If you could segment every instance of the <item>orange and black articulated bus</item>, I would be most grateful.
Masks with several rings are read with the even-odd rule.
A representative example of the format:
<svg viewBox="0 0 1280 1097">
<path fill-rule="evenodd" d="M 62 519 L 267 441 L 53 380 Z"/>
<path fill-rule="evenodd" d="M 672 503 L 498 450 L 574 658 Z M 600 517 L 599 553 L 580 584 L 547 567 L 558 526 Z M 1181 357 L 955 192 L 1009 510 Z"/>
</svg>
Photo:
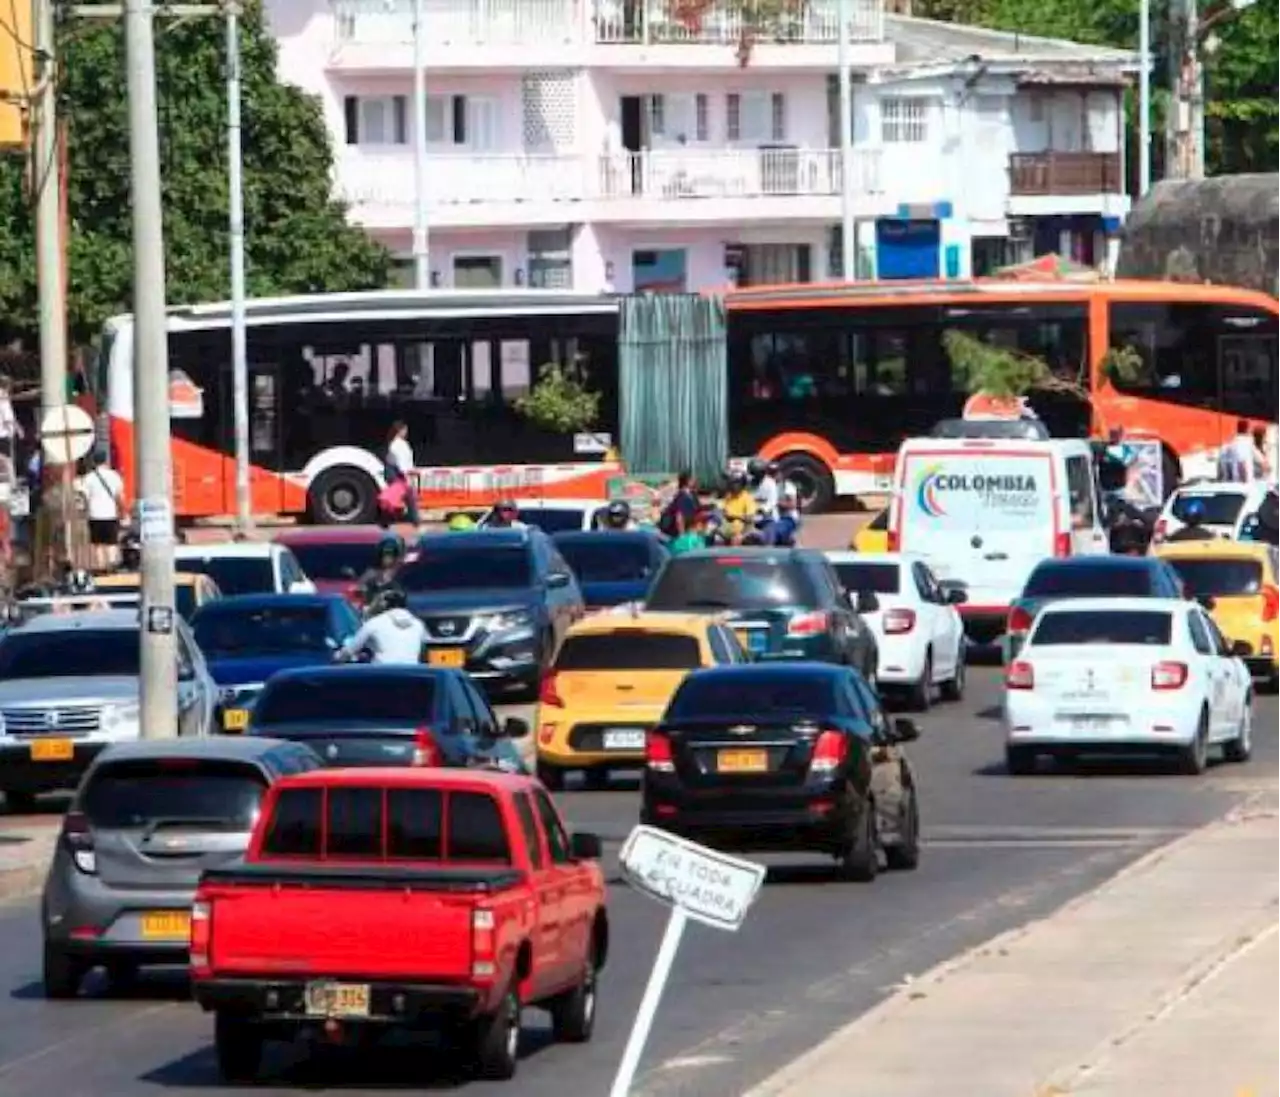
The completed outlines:
<svg viewBox="0 0 1280 1097">
<path fill-rule="evenodd" d="M 1218 446 L 1233 435 L 1239 418 L 1267 429 L 1274 454 L 1277 414 L 1277 299 L 1229 287 L 1154 282 L 978 281 L 764 286 L 730 292 L 726 300 L 728 435 L 731 455 L 777 458 L 817 510 L 842 497 L 887 493 L 899 443 L 961 413 L 968 393 L 942 342 L 953 328 L 1041 359 L 1054 371 L 1089 388 L 1091 402 L 1063 393 L 1035 394 L 1030 402 L 1056 436 L 1100 435 L 1113 425 L 1164 443 L 1166 480 L 1213 473 Z M 477 506 L 503 495 L 545 498 L 600 497 L 622 470 L 614 455 L 619 419 L 619 301 L 558 290 L 386 292 L 261 300 L 248 302 L 249 437 L 255 512 L 308 514 L 318 521 L 361 522 L 373 517 L 388 429 L 404 419 L 420 459 L 417 481 L 423 507 Z M 185 520 L 234 512 L 234 452 L 229 305 L 217 304 L 174 309 L 168 317 L 175 510 Z M 570 366 L 600 398 L 599 424 L 590 434 L 557 434 L 534 427 L 514 406 L 550 362 Z M 96 384 L 109 420 L 114 462 L 128 480 L 133 470 L 132 318 L 109 320 L 101 342 Z M 1131 348 L 1144 368 L 1119 390 L 1105 377 L 1102 364 L 1110 348 Z"/>
</svg>

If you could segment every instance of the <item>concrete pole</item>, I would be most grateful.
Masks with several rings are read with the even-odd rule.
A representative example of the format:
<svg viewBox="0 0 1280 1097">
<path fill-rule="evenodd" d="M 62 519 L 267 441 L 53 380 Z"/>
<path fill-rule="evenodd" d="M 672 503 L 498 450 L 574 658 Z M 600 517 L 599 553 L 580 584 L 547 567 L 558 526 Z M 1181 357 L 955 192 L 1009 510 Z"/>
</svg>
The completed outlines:
<svg viewBox="0 0 1280 1097">
<path fill-rule="evenodd" d="M 35 0 L 34 37 L 38 62 L 36 75 L 40 91 L 35 113 L 35 132 L 32 147 L 32 185 L 36 191 L 37 278 L 41 377 L 41 421 L 49 410 L 67 403 L 66 379 L 68 363 L 64 271 L 63 226 L 61 212 L 61 162 L 58 143 L 55 20 L 54 0 Z"/>
<path fill-rule="evenodd" d="M 139 523 L 142 543 L 141 734 L 144 739 L 174 737 L 177 733 L 177 716 L 173 528 L 171 485 L 165 275 L 155 71 L 154 10 L 148 0 L 125 0 L 125 28 L 134 265 L 134 394 Z"/>
<path fill-rule="evenodd" d="M 1151 161 L 1151 61 L 1151 0 L 1140 0 L 1139 56 L 1140 62 L 1139 105 L 1139 138 L 1139 198 L 1150 189 L 1152 180 Z"/>
<path fill-rule="evenodd" d="M 1202 63 L 1201 28 L 1197 0 L 1188 0 L 1187 19 L 1187 60 L 1189 80 L 1187 91 L 1189 115 L 1187 161 L 1187 177 L 1194 180 L 1203 180 L 1205 173 L 1205 138 L 1204 67 Z"/>
<path fill-rule="evenodd" d="M 413 0 L 414 132 L 414 165 L 415 211 L 412 246 L 415 270 L 415 284 L 417 289 L 424 290 L 430 287 L 429 231 L 427 209 L 427 137 L 426 114 L 427 107 L 426 68 L 425 0 Z"/>
<path fill-rule="evenodd" d="M 239 530 L 246 532 L 252 527 L 252 510 L 250 476 L 247 348 L 245 304 L 245 255 L 241 107 L 241 63 L 239 39 L 240 6 L 237 0 L 227 6 L 226 19 L 230 250 L 231 325 L 235 451 L 236 523 Z"/>
<path fill-rule="evenodd" d="M 849 25 L 850 13 L 848 0 L 838 0 L 837 7 L 838 30 L 839 109 L 841 184 L 842 277 L 846 281 L 854 280 L 856 271 L 854 209 L 854 161 L 852 141 L 852 93 L 849 54 Z"/>
</svg>

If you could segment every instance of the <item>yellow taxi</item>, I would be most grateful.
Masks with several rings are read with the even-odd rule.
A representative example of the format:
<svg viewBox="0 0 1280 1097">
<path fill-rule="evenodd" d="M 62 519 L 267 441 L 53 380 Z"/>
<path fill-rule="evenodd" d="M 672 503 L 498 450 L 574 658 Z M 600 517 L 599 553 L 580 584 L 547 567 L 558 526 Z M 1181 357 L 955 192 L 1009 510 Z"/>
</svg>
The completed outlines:
<svg viewBox="0 0 1280 1097">
<path fill-rule="evenodd" d="M 1155 553 L 1174 568 L 1192 596 L 1209 600 L 1211 616 L 1229 643 L 1245 642 L 1251 650 L 1245 661 L 1255 678 L 1261 678 L 1273 689 L 1280 678 L 1280 564 L 1275 547 L 1262 543 L 1216 540 L 1170 543 L 1158 546 Z"/>
<path fill-rule="evenodd" d="M 221 597 L 221 592 L 216 583 L 207 575 L 196 573 L 176 573 L 175 578 L 175 606 L 183 618 L 189 622 L 195 611 L 207 603 Z M 94 589 L 105 594 L 141 594 L 141 576 L 137 573 L 123 572 L 97 576 L 94 580 Z"/>
<path fill-rule="evenodd" d="M 860 553 L 884 553 L 889 551 L 888 538 L 888 525 L 889 509 L 885 508 L 857 530 L 850 543 L 850 549 Z"/>
<path fill-rule="evenodd" d="M 602 614 L 583 619 L 571 626 L 552 666 L 542 683 L 535 722 L 537 729 L 537 773 L 544 784 L 553 790 L 562 787 L 566 773 L 579 770 L 590 787 L 605 787 L 610 769 L 641 769 L 645 760 L 645 733 L 659 721 L 677 687 L 690 671 L 704 667 L 750 661 L 732 630 L 720 616 L 638 611 L 627 614 Z"/>
</svg>

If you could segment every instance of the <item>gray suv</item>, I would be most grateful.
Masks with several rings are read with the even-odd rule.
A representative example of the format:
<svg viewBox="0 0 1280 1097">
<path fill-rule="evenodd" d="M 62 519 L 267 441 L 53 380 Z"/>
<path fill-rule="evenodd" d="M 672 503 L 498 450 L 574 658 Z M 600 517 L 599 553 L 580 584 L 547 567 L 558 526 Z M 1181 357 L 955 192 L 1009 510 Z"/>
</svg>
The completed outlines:
<svg viewBox="0 0 1280 1097">
<path fill-rule="evenodd" d="M 46 998 L 74 998 L 88 970 L 103 964 L 113 984 L 127 984 L 141 965 L 185 964 L 189 957 L 190 908 L 201 873 L 243 855 L 265 791 L 276 778 L 321 767 L 320 760 L 308 747 L 288 741 L 238 737 L 122 743 L 105 750 L 89 768 L 64 820 L 44 888 L 41 909 L 43 936 L 43 982 Z"/>
</svg>

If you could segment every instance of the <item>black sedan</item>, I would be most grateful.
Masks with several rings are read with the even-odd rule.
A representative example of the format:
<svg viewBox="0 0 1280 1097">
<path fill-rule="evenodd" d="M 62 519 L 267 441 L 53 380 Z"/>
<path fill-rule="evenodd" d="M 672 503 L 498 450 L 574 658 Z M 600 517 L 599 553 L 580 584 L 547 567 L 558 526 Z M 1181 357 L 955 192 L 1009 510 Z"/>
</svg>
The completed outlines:
<svg viewBox="0 0 1280 1097">
<path fill-rule="evenodd" d="M 500 724 L 486 699 L 460 670 L 410 666 L 358 665 L 284 671 L 273 676 L 252 706 L 248 734 L 306 743 L 328 766 L 492 766 L 521 773 L 526 768 L 513 741 L 528 734 L 526 722 L 511 718 Z"/>
<path fill-rule="evenodd" d="M 715 667 L 691 673 L 677 690 L 660 724 L 647 735 L 640 820 L 725 851 L 807 851 L 833 855 L 843 878 L 868 881 L 877 874 L 882 853 L 888 868 L 915 868 L 919 855 L 919 812 L 914 774 L 900 744 L 919 738 L 916 723 L 903 717 L 889 721 L 873 691 L 856 671 L 835 664 L 805 663 Z"/>
</svg>

